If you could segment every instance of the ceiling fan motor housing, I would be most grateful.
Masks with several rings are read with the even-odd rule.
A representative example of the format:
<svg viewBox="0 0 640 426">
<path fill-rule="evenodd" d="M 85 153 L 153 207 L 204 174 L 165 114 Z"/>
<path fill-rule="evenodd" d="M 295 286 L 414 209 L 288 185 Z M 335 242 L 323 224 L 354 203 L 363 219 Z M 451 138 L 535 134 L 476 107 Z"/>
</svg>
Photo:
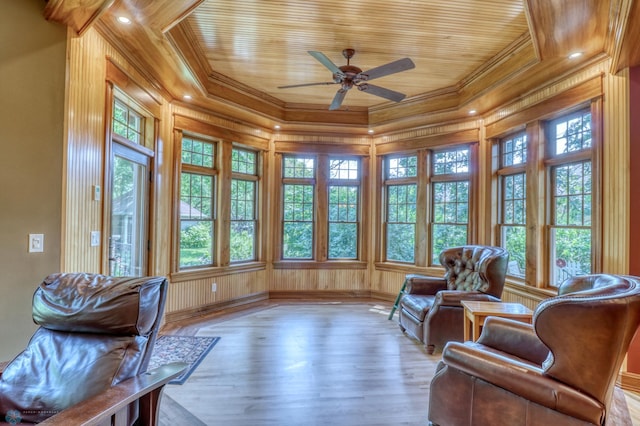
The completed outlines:
<svg viewBox="0 0 640 426">
<path fill-rule="evenodd" d="M 280 87 L 278 88 L 286 88 L 330 84 L 340 84 L 340 88 L 337 92 L 328 110 L 334 110 L 340 107 L 347 91 L 355 85 L 361 91 L 393 101 L 398 102 L 405 98 L 405 94 L 370 84 L 364 82 L 414 68 L 415 64 L 409 58 L 405 58 L 376 67 L 363 72 L 361 68 L 351 65 L 350 60 L 355 53 L 355 49 L 345 49 L 341 52 L 347 60 L 347 64 L 339 67 L 321 52 L 317 51 L 308 51 L 312 56 L 328 69 L 332 71 L 333 82 L 327 82 L 300 84 Z"/>
</svg>

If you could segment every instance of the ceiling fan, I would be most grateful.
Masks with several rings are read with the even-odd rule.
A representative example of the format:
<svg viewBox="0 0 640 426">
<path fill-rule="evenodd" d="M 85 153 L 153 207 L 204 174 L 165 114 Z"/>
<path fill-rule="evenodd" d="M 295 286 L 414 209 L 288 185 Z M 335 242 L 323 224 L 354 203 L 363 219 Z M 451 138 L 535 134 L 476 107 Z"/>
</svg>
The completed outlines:
<svg viewBox="0 0 640 426">
<path fill-rule="evenodd" d="M 321 52 L 317 51 L 307 51 L 312 56 L 333 73 L 333 81 L 327 82 L 310 83 L 282 86 L 277 88 L 282 89 L 318 85 L 325 85 L 340 84 L 340 88 L 337 92 L 328 110 L 335 110 L 340 107 L 348 90 L 355 86 L 361 91 L 393 101 L 398 102 L 405 98 L 405 94 L 367 83 L 368 81 L 385 76 L 407 70 L 415 68 L 415 65 L 411 59 L 407 58 L 402 59 L 364 71 L 357 67 L 350 64 L 350 60 L 355 54 L 355 49 L 345 49 L 341 52 L 347 60 L 347 64 L 339 67 L 334 64 L 328 57 Z"/>
</svg>

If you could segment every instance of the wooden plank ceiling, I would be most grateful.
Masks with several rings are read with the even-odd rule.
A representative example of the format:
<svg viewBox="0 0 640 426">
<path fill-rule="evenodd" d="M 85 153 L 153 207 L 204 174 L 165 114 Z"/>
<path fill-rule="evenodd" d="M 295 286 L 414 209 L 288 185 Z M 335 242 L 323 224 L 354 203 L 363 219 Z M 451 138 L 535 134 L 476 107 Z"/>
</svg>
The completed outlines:
<svg viewBox="0 0 640 426">
<path fill-rule="evenodd" d="M 636 60 L 630 57 L 633 40 L 625 39 L 625 33 L 637 34 L 631 22 L 634 2 L 619 0 L 393 0 L 324 0 L 320 1 L 294 0 L 279 1 L 249 0 L 49 0 L 45 10 L 45 17 L 68 24 L 79 33 L 100 15 L 98 28 L 133 61 L 137 61 L 177 99 L 184 93 L 198 91 L 240 104 L 247 99 L 255 100 L 255 109 L 270 114 L 270 107 L 284 109 L 311 105 L 327 109 L 339 85 L 322 85 L 283 89 L 278 86 L 332 81 L 331 72 L 307 52 L 320 50 L 338 67 L 347 63 L 341 52 L 347 48 L 356 49 L 350 64 L 366 70 L 406 57 L 413 59 L 416 68 L 377 79 L 374 84 L 408 95 L 403 103 L 450 94 L 458 97 L 452 104 L 462 105 L 497 85 L 497 75 L 503 83 L 516 75 L 526 91 L 523 70 L 548 60 L 556 73 L 574 67 L 565 57 L 574 50 L 584 54 L 580 61 L 587 61 L 601 54 L 610 54 L 626 65 Z M 363 92 L 349 90 L 341 110 L 378 109 L 393 105 L 391 101 Z M 116 18 L 123 14 L 133 21 L 128 28 L 117 23 Z"/>
</svg>

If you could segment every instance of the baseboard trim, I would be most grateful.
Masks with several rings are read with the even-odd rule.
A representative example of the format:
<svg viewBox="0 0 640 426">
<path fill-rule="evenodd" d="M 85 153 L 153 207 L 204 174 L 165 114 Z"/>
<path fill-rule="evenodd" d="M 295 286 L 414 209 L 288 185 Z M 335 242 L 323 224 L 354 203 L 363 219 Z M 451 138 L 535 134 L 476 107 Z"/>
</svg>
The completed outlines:
<svg viewBox="0 0 640 426">
<path fill-rule="evenodd" d="M 308 300 L 312 299 L 321 300 L 330 300 L 350 298 L 371 298 L 371 292 L 367 290 L 346 290 L 342 291 L 330 290 L 314 290 L 310 291 L 269 291 L 269 299 L 303 299 Z"/>
<path fill-rule="evenodd" d="M 395 302 L 396 297 L 397 299 L 397 294 L 392 294 L 383 292 L 375 291 L 371 291 L 371 293 L 370 297 L 374 299 L 386 301 L 391 302 Z"/>
<path fill-rule="evenodd" d="M 269 299 L 269 292 L 261 292 L 225 301 L 198 307 L 196 308 L 177 311 L 165 314 L 165 322 L 168 323 L 188 319 L 221 311 L 227 309 L 262 301 Z"/>
<path fill-rule="evenodd" d="M 624 390 L 632 391 L 636 392 L 640 392 L 640 375 L 635 373 L 627 372 L 622 372 L 618 377 L 618 383 L 620 387 Z"/>
</svg>

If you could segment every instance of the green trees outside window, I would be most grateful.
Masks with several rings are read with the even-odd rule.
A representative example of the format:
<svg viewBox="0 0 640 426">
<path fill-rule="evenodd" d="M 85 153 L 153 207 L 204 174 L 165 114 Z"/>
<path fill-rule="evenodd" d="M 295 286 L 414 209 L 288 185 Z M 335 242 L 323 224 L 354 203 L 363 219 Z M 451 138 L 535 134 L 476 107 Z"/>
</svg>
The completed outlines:
<svg viewBox="0 0 640 426">
<path fill-rule="evenodd" d="M 526 268 L 526 178 L 525 167 L 527 159 L 527 134 L 523 132 L 500 140 L 500 160 L 499 181 L 500 185 L 499 208 L 500 245 L 509 251 L 509 260 L 508 275 L 524 279 Z"/>
<path fill-rule="evenodd" d="M 384 182 L 385 196 L 385 241 L 384 256 L 387 261 L 393 261 L 411 263 L 415 263 L 415 250 L 417 207 L 417 196 L 418 158 L 415 154 L 406 156 L 393 156 L 385 159 L 385 178 Z"/>
<path fill-rule="evenodd" d="M 434 152 L 432 158 L 432 202 L 431 263 L 435 265 L 439 264 L 439 255 L 441 251 L 449 247 L 467 244 L 468 236 L 469 210 L 469 147 L 462 147 L 451 150 Z"/>
<path fill-rule="evenodd" d="M 592 177 L 591 154 L 592 141 L 591 126 L 591 114 L 588 109 L 557 119 L 550 123 L 551 158 L 561 161 L 563 157 L 570 155 L 570 162 L 551 165 L 551 195 L 550 251 L 551 279 L 552 285 L 558 285 L 571 276 L 587 274 L 592 273 Z"/>
<path fill-rule="evenodd" d="M 257 203 L 257 154 L 252 151 L 234 148 L 232 152 L 231 169 L 232 167 L 230 222 L 230 262 L 235 262 L 256 260 Z"/>
<path fill-rule="evenodd" d="M 212 265 L 214 260 L 214 156 L 214 143 L 188 138 L 183 138 L 181 151 L 182 169 L 180 176 L 180 189 L 179 224 L 180 228 L 179 259 L 179 268 L 185 268 Z"/>
</svg>

